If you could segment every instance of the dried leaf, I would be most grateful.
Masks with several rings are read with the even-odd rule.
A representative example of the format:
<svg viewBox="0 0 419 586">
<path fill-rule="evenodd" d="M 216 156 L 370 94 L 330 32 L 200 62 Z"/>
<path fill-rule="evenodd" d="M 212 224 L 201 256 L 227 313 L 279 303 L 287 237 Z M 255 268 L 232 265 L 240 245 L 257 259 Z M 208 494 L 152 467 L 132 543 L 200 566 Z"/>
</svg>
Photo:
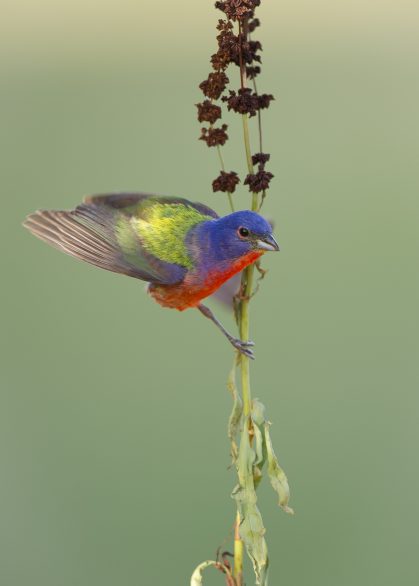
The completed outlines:
<svg viewBox="0 0 419 586">
<path fill-rule="evenodd" d="M 264 405 L 258 399 L 254 399 L 252 402 L 252 418 L 253 422 L 257 424 L 258 426 L 262 426 L 265 423 L 266 419 L 265 415 L 266 409 Z"/>
<path fill-rule="evenodd" d="M 202 573 L 206 568 L 210 566 L 215 565 L 216 562 L 208 560 L 198 565 L 194 571 L 191 577 L 191 579 L 190 586 L 202 586 L 203 582 Z"/>
<path fill-rule="evenodd" d="M 260 512 L 256 504 L 257 498 L 254 483 L 253 472 L 256 459 L 256 455 L 255 451 L 250 444 L 247 425 L 243 425 L 241 437 L 239 456 L 237 463 L 237 468 L 239 480 L 239 484 L 233 492 L 233 497 L 235 498 L 242 521 L 239 530 L 247 552 L 252 562 L 256 578 L 256 584 L 259 586 L 266 586 L 267 582 L 268 555 L 266 542 L 264 536 L 265 530 Z"/>
<path fill-rule="evenodd" d="M 228 423 L 228 437 L 231 443 L 231 455 L 234 464 L 236 462 L 238 454 L 238 449 L 236 441 L 236 436 L 240 429 L 241 418 L 243 409 L 242 401 L 237 390 L 235 377 L 236 369 L 236 359 L 234 363 L 228 378 L 227 387 L 233 398 L 233 406 Z"/>
<path fill-rule="evenodd" d="M 262 478 L 262 470 L 265 463 L 267 454 L 264 436 L 265 410 L 265 406 L 256 398 L 252 403 L 252 414 L 254 437 L 254 447 L 256 455 L 256 459 L 253 468 L 254 485 L 256 490 Z"/>
<path fill-rule="evenodd" d="M 227 567 L 219 562 L 211 560 L 208 560 L 198 565 L 194 571 L 191 577 L 190 586 L 203 586 L 203 579 L 202 572 L 209 567 L 212 566 L 223 572 L 226 576 L 228 583 L 234 583 L 234 581 L 230 571 Z"/>
<path fill-rule="evenodd" d="M 272 487 L 277 492 L 279 499 L 279 506 L 287 513 L 294 514 L 293 509 L 288 506 L 290 495 L 289 484 L 285 473 L 280 466 L 273 449 L 269 431 L 270 423 L 265 421 L 264 429 L 265 441 L 267 453 L 268 473 Z"/>
<path fill-rule="evenodd" d="M 254 424 L 253 428 L 254 434 L 254 443 L 255 459 L 254 466 L 258 466 L 263 460 L 263 436 L 261 430 L 258 425 Z"/>
</svg>

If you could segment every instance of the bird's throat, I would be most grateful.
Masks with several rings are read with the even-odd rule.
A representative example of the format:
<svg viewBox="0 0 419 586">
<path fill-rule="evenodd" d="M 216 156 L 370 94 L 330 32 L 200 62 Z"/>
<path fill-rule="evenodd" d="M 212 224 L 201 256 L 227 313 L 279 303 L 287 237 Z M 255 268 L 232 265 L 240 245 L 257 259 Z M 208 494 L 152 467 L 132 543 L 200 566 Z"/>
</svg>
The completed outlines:
<svg viewBox="0 0 419 586">
<path fill-rule="evenodd" d="M 220 287 L 223 283 L 242 270 L 257 260 L 261 257 L 264 251 L 258 250 L 253 250 L 234 261 L 221 271 L 218 269 L 211 271 L 210 276 L 210 280 L 217 283 L 217 284 L 213 292 Z"/>
<path fill-rule="evenodd" d="M 152 296 L 161 306 L 175 308 L 181 311 L 188 308 L 195 307 L 205 298 L 211 295 L 225 283 L 229 279 L 255 261 L 264 253 L 260 250 L 254 250 L 228 264 L 221 267 L 214 268 L 208 271 L 204 279 L 193 272 L 189 273 L 181 283 L 173 285 L 150 285 L 149 291 Z"/>
</svg>

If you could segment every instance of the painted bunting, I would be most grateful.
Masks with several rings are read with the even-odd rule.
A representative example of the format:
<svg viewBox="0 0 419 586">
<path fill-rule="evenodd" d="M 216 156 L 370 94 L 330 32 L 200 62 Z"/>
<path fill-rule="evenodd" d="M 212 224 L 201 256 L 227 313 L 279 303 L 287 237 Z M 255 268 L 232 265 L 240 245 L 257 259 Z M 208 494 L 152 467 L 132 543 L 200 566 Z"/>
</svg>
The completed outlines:
<svg viewBox="0 0 419 586">
<path fill-rule="evenodd" d="M 214 293 L 224 282 L 256 260 L 267 251 L 278 251 L 279 247 L 273 236 L 270 224 L 259 214 L 249 211 L 238 211 L 221 218 L 209 207 L 180 198 L 164 197 L 140 193 L 120 193 L 87 197 L 82 204 L 70 211 L 37 211 L 26 218 L 24 226 L 36 236 L 58 249 L 79 259 L 107 270 L 137 278 L 149 282 L 148 292 L 161 306 L 183 310 L 196 307 L 206 317 L 213 321 L 234 347 L 246 356 L 253 358 L 252 342 L 239 340 L 228 333 L 209 308 L 201 303 L 203 299 Z"/>
</svg>

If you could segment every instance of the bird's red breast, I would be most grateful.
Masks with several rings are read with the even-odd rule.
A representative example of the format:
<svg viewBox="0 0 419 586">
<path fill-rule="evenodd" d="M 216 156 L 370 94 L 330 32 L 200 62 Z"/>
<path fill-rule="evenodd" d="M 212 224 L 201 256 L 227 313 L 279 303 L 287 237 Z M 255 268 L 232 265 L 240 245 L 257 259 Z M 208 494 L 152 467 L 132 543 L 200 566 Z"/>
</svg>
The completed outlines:
<svg viewBox="0 0 419 586">
<path fill-rule="evenodd" d="M 205 279 L 193 272 L 189 273 L 181 283 L 173 285 L 159 285 L 151 284 L 148 289 L 150 294 L 159 304 L 163 306 L 177 309 L 182 311 L 188 308 L 196 307 L 205 298 L 212 294 L 226 281 L 233 276 L 258 259 L 264 252 L 260 250 L 252 250 L 222 269 L 216 268 L 207 273 Z"/>
</svg>

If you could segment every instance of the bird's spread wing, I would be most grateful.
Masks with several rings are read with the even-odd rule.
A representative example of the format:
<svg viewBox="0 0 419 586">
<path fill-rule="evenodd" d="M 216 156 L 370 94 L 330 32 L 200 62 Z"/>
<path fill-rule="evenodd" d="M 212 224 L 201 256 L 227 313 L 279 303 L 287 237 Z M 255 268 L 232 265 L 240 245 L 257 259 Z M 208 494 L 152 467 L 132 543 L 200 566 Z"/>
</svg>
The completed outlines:
<svg viewBox="0 0 419 586">
<path fill-rule="evenodd" d="M 218 216 L 211 209 L 201 204 L 196 204 L 180 198 L 159 197 L 146 194 L 124 193 L 87 197 L 84 204 L 71 211 L 38 211 L 28 217 L 24 224 L 33 234 L 58 249 L 84 261 L 104 269 L 160 284 L 172 284 L 180 282 L 193 263 L 189 256 L 185 240 L 187 232 L 198 223 Z"/>
</svg>

